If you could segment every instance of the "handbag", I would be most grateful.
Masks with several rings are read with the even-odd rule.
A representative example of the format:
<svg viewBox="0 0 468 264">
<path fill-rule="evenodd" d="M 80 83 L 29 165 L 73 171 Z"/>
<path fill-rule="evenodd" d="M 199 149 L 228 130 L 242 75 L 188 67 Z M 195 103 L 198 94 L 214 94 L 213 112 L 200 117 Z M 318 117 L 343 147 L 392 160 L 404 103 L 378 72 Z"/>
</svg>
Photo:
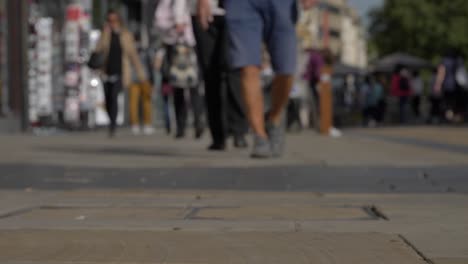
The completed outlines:
<svg viewBox="0 0 468 264">
<path fill-rule="evenodd" d="M 105 61 L 104 54 L 101 52 L 93 52 L 91 55 L 89 60 L 88 61 L 87 65 L 90 69 L 95 70 L 101 69 L 104 65 L 104 59 Z"/>
<path fill-rule="evenodd" d="M 194 88 L 199 84 L 200 80 L 199 68 L 197 59 L 196 54 L 194 48 L 188 45 L 184 44 L 175 44 L 172 49 L 170 56 L 170 60 L 168 76 L 169 83 L 174 87 L 181 88 Z"/>
</svg>

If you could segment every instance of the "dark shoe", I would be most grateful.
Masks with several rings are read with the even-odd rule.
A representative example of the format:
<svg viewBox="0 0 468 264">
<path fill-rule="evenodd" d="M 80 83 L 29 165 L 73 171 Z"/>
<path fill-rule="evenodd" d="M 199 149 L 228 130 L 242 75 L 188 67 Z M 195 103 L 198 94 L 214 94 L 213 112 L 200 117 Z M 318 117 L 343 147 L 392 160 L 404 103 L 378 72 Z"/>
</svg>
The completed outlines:
<svg viewBox="0 0 468 264">
<path fill-rule="evenodd" d="M 178 139 L 183 139 L 185 137 L 185 133 L 180 131 L 176 133 L 175 138 Z"/>
<path fill-rule="evenodd" d="M 285 143 L 285 132 L 283 127 L 275 125 L 270 122 L 268 122 L 266 126 L 267 131 L 269 138 L 271 150 L 273 157 L 280 157 L 283 155 Z"/>
<path fill-rule="evenodd" d="M 267 138 L 263 138 L 255 134 L 254 139 L 254 143 L 252 152 L 251 157 L 254 158 L 263 159 L 270 158 L 272 157 L 272 153 L 270 143 Z"/>
<path fill-rule="evenodd" d="M 239 135 L 235 135 L 237 136 L 234 136 L 234 146 L 235 148 L 244 149 L 248 147 L 248 144 L 244 136 Z"/>
<path fill-rule="evenodd" d="M 204 129 L 202 128 L 196 128 L 195 133 L 195 138 L 197 139 L 201 139 L 204 133 Z"/>
<path fill-rule="evenodd" d="M 111 126 L 110 128 L 109 126 L 108 135 L 108 136 L 110 139 L 115 138 L 116 134 L 116 128 Z"/>
<path fill-rule="evenodd" d="M 226 145 L 223 143 L 214 143 L 208 147 L 208 150 L 211 151 L 225 151 L 226 149 Z"/>
</svg>

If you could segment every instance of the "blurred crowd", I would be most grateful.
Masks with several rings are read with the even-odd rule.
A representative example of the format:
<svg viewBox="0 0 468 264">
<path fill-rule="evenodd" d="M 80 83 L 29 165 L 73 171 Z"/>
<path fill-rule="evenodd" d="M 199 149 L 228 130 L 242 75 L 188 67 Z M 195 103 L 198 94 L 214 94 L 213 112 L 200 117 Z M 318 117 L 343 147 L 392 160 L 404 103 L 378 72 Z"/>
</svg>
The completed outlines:
<svg viewBox="0 0 468 264">
<path fill-rule="evenodd" d="M 254 135 L 254 151 L 262 157 L 268 155 L 258 149 L 270 135 L 268 116 L 280 116 L 284 105 L 287 130 L 315 128 L 339 135 L 335 127 L 360 125 L 370 127 L 393 123 L 464 123 L 468 113 L 468 77 L 463 56 L 454 50 L 447 52 L 437 67 L 414 67 L 403 63 L 395 64 L 393 73 L 375 71 L 367 72 L 335 72 L 333 56 L 329 50 L 318 50 L 296 51 L 296 41 L 284 42 L 285 38 L 272 34 L 269 39 L 263 39 L 263 51 L 249 51 L 249 34 L 258 33 L 254 29 L 250 32 L 240 24 L 230 27 L 226 25 L 226 12 L 221 1 L 200 0 L 211 7 L 204 9 L 196 6 L 198 1 L 174 0 L 160 0 L 154 16 L 155 41 L 150 41 L 148 47 L 143 47 L 140 42 L 141 36 L 135 36 L 127 30 L 118 12 L 110 10 L 98 44 L 88 64 L 90 68 L 100 71 L 104 85 L 106 108 L 110 121 L 109 136 L 114 137 L 117 128 L 118 96 L 124 88 L 128 89 L 131 129 L 135 135 L 154 133 L 152 113 L 154 96 L 161 97 L 165 131 L 178 139 L 186 137 L 188 127 L 193 125 L 193 136 L 200 139 L 208 126 L 212 140 L 209 150 L 224 150 L 227 146 L 227 140 L 232 137 L 234 147 L 247 148 L 246 135 L 250 128 Z M 282 48 L 297 54 L 299 62 L 281 52 L 275 43 L 285 42 Z M 256 85 L 262 85 L 265 99 L 250 88 Z M 271 0 L 269 8 L 273 9 L 285 3 Z M 271 21 L 265 19 L 262 23 L 268 27 Z M 264 33 L 260 31 L 258 38 L 259 43 Z M 231 4 L 234 12 L 237 4 Z M 230 67 L 237 62 L 239 67 Z M 233 51 L 233 45 L 239 49 Z"/>
</svg>

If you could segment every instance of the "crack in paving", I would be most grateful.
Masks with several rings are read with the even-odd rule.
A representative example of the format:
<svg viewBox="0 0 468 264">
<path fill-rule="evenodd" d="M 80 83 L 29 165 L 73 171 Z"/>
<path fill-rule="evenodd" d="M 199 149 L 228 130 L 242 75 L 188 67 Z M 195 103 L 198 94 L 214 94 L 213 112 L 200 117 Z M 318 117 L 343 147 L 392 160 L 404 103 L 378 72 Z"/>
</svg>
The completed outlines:
<svg viewBox="0 0 468 264">
<path fill-rule="evenodd" d="M 399 235 L 400 239 L 409 247 L 420 257 L 428 264 L 436 264 L 430 259 L 420 250 L 411 242 L 404 236 L 400 234 Z"/>
</svg>

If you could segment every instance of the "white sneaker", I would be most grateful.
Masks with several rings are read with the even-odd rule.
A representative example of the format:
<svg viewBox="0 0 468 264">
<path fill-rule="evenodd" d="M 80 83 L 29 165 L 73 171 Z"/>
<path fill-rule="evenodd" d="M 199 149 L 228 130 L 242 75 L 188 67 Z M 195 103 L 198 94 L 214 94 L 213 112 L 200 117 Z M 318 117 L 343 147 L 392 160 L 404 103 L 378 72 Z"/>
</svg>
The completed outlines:
<svg viewBox="0 0 468 264">
<path fill-rule="evenodd" d="M 342 132 L 336 128 L 334 127 L 333 126 L 330 130 L 330 137 L 335 138 L 339 138 L 343 136 Z"/>
<path fill-rule="evenodd" d="M 144 125 L 143 132 L 144 134 L 148 136 L 151 135 L 153 135 L 155 133 L 155 129 L 151 126 L 150 125 L 146 125 L 145 127 Z"/>
<path fill-rule="evenodd" d="M 136 136 L 141 134 L 141 130 L 140 126 L 136 125 L 133 125 L 131 129 L 132 130 L 132 134 Z"/>
</svg>

